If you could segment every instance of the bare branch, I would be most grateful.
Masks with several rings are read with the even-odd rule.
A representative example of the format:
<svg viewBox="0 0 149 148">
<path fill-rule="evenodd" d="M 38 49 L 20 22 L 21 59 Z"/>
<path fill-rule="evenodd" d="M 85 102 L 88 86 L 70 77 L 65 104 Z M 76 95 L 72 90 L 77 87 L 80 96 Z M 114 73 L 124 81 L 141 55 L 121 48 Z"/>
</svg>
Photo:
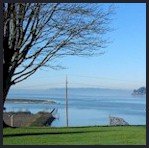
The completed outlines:
<svg viewBox="0 0 149 148">
<path fill-rule="evenodd" d="M 3 37 L 4 63 L 3 61 L 5 79 L 4 83 L 4 89 L 8 88 L 12 85 L 20 82 L 26 79 L 37 71 L 40 67 L 49 65 L 50 68 L 54 68 L 51 66 L 51 62 L 58 58 L 69 56 L 87 56 L 100 55 L 104 53 L 103 47 L 104 49 L 108 43 L 107 39 L 104 35 L 111 30 L 109 26 L 111 19 L 111 15 L 114 11 L 110 5 L 109 9 L 105 9 L 102 4 L 79 3 L 9 3 L 5 3 L 3 6 L 4 23 L 3 24 L 4 28 Z"/>
</svg>

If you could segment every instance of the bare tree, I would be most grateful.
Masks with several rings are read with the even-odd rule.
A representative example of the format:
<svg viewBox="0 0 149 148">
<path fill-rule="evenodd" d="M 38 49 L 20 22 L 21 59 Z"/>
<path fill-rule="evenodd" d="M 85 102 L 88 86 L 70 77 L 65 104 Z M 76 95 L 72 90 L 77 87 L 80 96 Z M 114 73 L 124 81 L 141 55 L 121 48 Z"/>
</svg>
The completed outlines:
<svg viewBox="0 0 149 148">
<path fill-rule="evenodd" d="M 22 81 L 26 79 L 37 71 L 40 67 L 44 66 L 48 66 L 54 68 L 56 67 L 51 65 L 53 60 L 61 57 L 68 56 L 90 56 L 104 53 L 102 49 L 107 45 L 107 39 L 104 38 L 104 34 L 106 34 L 109 30 L 109 24 L 111 20 L 111 14 L 113 14 L 113 9 L 111 6 L 105 7 L 101 4 L 97 4 L 65 3 L 4 3 L 3 6 L 3 58 L 3 79 L 3 105 L 5 101 L 9 90 L 11 86 Z"/>
</svg>

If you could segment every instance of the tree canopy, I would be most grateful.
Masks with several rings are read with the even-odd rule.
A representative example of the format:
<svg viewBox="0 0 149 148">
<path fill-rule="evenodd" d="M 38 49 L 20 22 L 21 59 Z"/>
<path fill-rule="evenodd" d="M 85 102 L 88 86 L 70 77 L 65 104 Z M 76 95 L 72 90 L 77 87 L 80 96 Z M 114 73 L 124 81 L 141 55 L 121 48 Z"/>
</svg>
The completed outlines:
<svg viewBox="0 0 149 148">
<path fill-rule="evenodd" d="M 113 13 L 113 8 L 110 4 L 108 7 L 101 4 L 79 3 L 4 3 L 3 6 L 3 59 L 3 72 L 4 76 L 3 83 L 3 93 L 4 103 L 8 92 L 11 86 L 22 81 L 26 79 L 37 71 L 40 67 L 44 66 L 48 66 L 51 68 L 59 68 L 55 66 L 57 65 L 52 65 L 52 61 L 58 58 L 66 56 L 91 56 L 104 53 L 103 48 L 107 46 L 108 40 L 104 35 L 112 29 L 109 26 L 111 20 L 111 16 Z"/>
</svg>

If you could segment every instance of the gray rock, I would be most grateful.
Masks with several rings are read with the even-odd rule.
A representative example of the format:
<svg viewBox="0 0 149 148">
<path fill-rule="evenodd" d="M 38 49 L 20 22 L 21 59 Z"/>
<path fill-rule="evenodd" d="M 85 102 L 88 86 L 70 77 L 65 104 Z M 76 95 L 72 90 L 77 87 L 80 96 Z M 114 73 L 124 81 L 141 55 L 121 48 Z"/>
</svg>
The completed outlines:
<svg viewBox="0 0 149 148">
<path fill-rule="evenodd" d="M 110 124 L 111 125 L 117 126 L 118 125 L 129 125 L 128 122 L 127 122 L 122 118 L 109 116 Z"/>
</svg>

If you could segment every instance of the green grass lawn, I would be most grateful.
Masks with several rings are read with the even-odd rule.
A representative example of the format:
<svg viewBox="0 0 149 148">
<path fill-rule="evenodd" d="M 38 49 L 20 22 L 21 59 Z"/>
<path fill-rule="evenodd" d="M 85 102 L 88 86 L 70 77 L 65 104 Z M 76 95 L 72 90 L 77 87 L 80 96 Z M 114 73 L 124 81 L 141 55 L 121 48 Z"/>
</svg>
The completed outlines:
<svg viewBox="0 0 149 148">
<path fill-rule="evenodd" d="M 96 126 L 92 127 L 79 127 L 59 128 L 44 127 L 42 128 L 21 128 L 11 129 L 9 128 L 3 129 L 3 145 L 146 145 L 146 126 L 125 126 L 109 127 Z"/>
</svg>

